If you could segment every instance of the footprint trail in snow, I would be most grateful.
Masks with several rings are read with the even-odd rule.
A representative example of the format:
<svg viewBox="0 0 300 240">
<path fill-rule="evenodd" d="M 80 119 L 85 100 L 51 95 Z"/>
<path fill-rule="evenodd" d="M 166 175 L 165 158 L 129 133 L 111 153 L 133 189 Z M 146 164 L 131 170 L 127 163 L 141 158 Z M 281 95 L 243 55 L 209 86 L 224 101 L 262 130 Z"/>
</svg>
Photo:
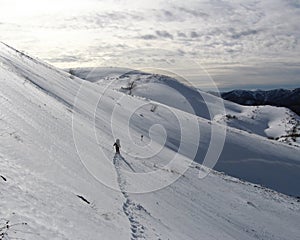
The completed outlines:
<svg viewBox="0 0 300 240">
<path fill-rule="evenodd" d="M 131 240 L 147 239 L 145 237 L 144 231 L 145 233 L 145 227 L 139 222 L 137 217 L 137 213 L 142 210 L 146 211 L 145 210 L 140 204 L 137 204 L 131 200 L 127 192 L 126 191 L 126 181 L 124 177 L 122 175 L 120 167 L 120 163 L 121 161 L 125 161 L 122 156 L 116 154 L 114 158 L 113 163 L 114 163 L 117 175 L 117 179 L 120 190 L 125 199 L 124 203 L 123 204 L 123 211 L 124 213 L 127 217 L 130 223 L 131 233 Z"/>
</svg>

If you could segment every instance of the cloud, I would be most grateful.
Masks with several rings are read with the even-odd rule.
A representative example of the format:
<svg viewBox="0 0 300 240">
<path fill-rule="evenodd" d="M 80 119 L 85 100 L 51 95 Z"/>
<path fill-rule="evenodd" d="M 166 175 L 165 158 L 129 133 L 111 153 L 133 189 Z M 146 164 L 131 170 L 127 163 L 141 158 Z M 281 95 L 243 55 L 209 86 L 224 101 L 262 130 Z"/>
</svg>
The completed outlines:
<svg viewBox="0 0 300 240">
<path fill-rule="evenodd" d="M 162 38 L 166 38 L 173 39 L 174 38 L 172 34 L 165 30 L 157 30 L 156 33 L 156 35 Z"/>
<path fill-rule="evenodd" d="M 291 7 L 296 8 L 300 8 L 300 2 L 297 0 L 286 0 L 287 4 Z"/>
<path fill-rule="evenodd" d="M 233 63 L 261 64 L 269 69 L 273 69 L 272 64 L 264 64 L 270 61 L 280 62 L 282 71 L 289 68 L 286 64 L 293 62 L 299 62 L 300 46 L 300 31 L 299 27 L 300 17 L 300 4 L 298 0 L 283 0 L 261 1 L 254 0 L 242 1 L 217 0 L 209 1 L 188 0 L 184 1 L 179 0 L 167 1 L 160 0 L 146 1 L 110 1 L 106 0 L 96 1 L 89 1 L 77 0 L 74 8 L 72 5 L 68 11 L 59 11 L 60 3 L 47 14 L 41 14 L 37 12 L 22 15 L 11 12 L 4 13 L 5 6 L 1 6 L 1 12 L 0 27 L 2 40 L 16 47 L 35 54 L 40 58 L 49 59 L 58 66 L 84 61 L 92 65 L 101 64 L 110 57 L 120 53 L 129 49 L 138 49 L 150 47 L 171 49 L 180 56 L 191 57 L 207 64 L 232 64 L 232 68 L 238 74 L 234 78 L 236 82 L 240 82 L 249 75 L 249 71 L 257 69 L 236 68 Z M 265 82 L 267 77 L 275 77 L 270 73 L 259 71 Z M 294 76 L 300 72 L 293 71 Z M 224 74 L 223 78 L 229 80 Z M 15 9 L 12 4 L 10 9 Z M 225 74 L 231 74 L 227 70 Z M 127 61 L 126 56 L 123 61 Z"/>
<path fill-rule="evenodd" d="M 144 39 L 145 40 L 152 40 L 157 39 L 157 36 L 152 34 L 148 34 L 140 36 L 140 38 Z"/>
<path fill-rule="evenodd" d="M 158 21 L 169 22 L 175 22 L 180 21 L 180 17 L 176 15 L 172 12 L 168 10 L 159 10 L 155 9 L 154 11 L 153 9 L 153 15 L 154 13 Z"/>
<path fill-rule="evenodd" d="M 177 11 L 178 9 L 179 11 L 187 14 L 197 18 L 199 17 L 201 18 L 205 18 L 209 17 L 209 14 L 206 13 L 202 11 L 198 10 L 194 10 L 190 8 L 182 7 L 176 7 Z"/>
<path fill-rule="evenodd" d="M 190 34 L 190 37 L 193 38 L 198 38 L 200 36 L 196 31 L 192 31 Z"/>
<path fill-rule="evenodd" d="M 62 56 L 54 58 L 45 59 L 46 61 L 53 62 L 79 62 L 85 60 L 79 56 L 67 55 L 62 55 Z"/>
<path fill-rule="evenodd" d="M 99 28 L 103 29 L 116 28 L 125 29 L 132 25 L 145 20 L 142 13 L 135 11 L 128 12 L 124 11 L 117 11 L 113 10 L 111 11 L 99 12 L 92 10 L 88 12 L 83 12 L 79 14 L 51 15 L 40 16 L 40 21 L 33 23 L 36 27 L 50 29 L 71 29 L 78 30 L 99 29 Z"/>
<path fill-rule="evenodd" d="M 177 31 L 177 35 L 178 37 L 187 38 L 187 35 L 184 33 L 179 31 L 178 33 Z"/>
<path fill-rule="evenodd" d="M 259 65 L 231 66 L 225 66 L 220 65 L 214 69 L 208 69 L 209 72 L 214 80 L 222 91 L 224 91 L 236 88 L 243 89 L 261 89 L 284 88 L 294 88 L 299 87 L 299 74 L 300 76 L 299 64 L 296 64 L 296 66 L 286 66 L 285 63 L 279 63 L 268 62 L 264 63 L 260 63 Z"/>
<path fill-rule="evenodd" d="M 242 37 L 250 36 L 251 35 L 255 35 L 259 33 L 259 31 L 254 29 L 248 29 L 248 30 L 235 33 L 234 33 L 230 36 L 234 39 L 238 39 Z"/>
</svg>

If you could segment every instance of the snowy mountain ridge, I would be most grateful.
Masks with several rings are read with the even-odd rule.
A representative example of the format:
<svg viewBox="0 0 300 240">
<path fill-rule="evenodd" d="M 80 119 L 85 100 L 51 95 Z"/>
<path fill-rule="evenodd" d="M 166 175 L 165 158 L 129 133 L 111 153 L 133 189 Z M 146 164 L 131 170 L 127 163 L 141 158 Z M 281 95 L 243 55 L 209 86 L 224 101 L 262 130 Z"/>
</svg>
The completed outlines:
<svg viewBox="0 0 300 240">
<path fill-rule="evenodd" d="M 273 106 L 286 107 L 290 109 L 299 115 L 300 115 L 300 87 L 292 90 L 286 89 L 278 89 L 263 91 L 265 90 L 256 90 L 252 91 L 244 90 L 234 90 L 229 92 L 225 92 L 221 93 L 222 98 L 239 104 L 246 105 L 269 105 Z"/>
<path fill-rule="evenodd" d="M 109 87 L 131 95 L 138 96 L 156 101 L 181 110 L 189 112 L 203 118 L 210 120 L 213 118 L 209 110 L 214 109 L 215 120 L 220 123 L 254 134 L 276 140 L 296 146 L 300 146 L 300 117 L 288 109 L 268 106 L 243 106 L 227 101 L 222 102 L 220 98 L 191 87 L 171 77 L 150 73 L 127 69 L 111 68 L 81 68 L 77 69 L 72 69 L 71 73 L 86 80 L 91 81 L 103 86 L 109 85 Z"/>
<path fill-rule="evenodd" d="M 0 176 L 0 233 L 4 238 L 45 239 L 209 239 L 295 239 L 299 236 L 300 204 L 297 199 L 254 184 L 242 181 L 219 172 L 213 171 L 203 179 L 198 178 L 200 171 L 206 171 L 196 162 L 189 163 L 191 151 L 196 147 L 193 135 L 188 134 L 185 139 L 187 148 L 178 148 L 181 134 L 178 130 L 178 118 L 187 126 L 188 132 L 192 129 L 189 125 L 192 120 L 192 114 L 154 101 L 135 97 L 107 88 L 100 84 L 87 82 L 25 56 L 0 44 L 0 80 L 1 84 L 0 99 Z M 252 181 L 295 196 L 299 196 L 299 149 L 295 147 L 270 140 L 232 128 L 228 128 L 225 144 L 216 168 Z M 196 117 L 201 132 L 200 143 L 195 160 L 201 162 L 205 157 L 210 142 L 211 124 L 215 124 L 217 131 L 222 132 L 222 125 L 201 117 Z M 112 146 L 116 136 L 121 139 L 121 156 L 115 156 Z M 177 156 L 179 161 L 169 165 L 169 160 Z M 167 132 L 166 142 L 161 141 Z M 152 188 L 164 184 L 158 190 Z M 144 137 L 143 142 L 139 139 L 142 133 Z M 131 166 L 135 172 L 129 169 L 127 163 Z M 98 142 L 93 138 L 98 135 Z M 152 171 L 160 174 L 151 175 Z M 182 175 L 181 170 L 187 167 Z M 179 117 L 174 119 L 173 113 Z M 139 194 L 142 190 L 147 193 Z M 151 111 L 154 105 L 156 109 Z"/>
</svg>

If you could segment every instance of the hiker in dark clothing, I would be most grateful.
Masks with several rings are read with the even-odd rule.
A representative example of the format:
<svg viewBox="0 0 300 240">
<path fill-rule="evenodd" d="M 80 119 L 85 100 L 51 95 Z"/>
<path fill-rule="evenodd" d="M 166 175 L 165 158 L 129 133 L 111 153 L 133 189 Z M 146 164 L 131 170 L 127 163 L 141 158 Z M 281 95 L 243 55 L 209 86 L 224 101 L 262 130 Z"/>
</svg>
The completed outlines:
<svg viewBox="0 0 300 240">
<path fill-rule="evenodd" d="M 120 140 L 118 139 L 115 140 L 117 141 L 113 144 L 113 148 L 114 146 L 117 154 L 118 153 L 119 155 L 120 151 L 120 147 L 121 148 L 120 144 Z"/>
</svg>

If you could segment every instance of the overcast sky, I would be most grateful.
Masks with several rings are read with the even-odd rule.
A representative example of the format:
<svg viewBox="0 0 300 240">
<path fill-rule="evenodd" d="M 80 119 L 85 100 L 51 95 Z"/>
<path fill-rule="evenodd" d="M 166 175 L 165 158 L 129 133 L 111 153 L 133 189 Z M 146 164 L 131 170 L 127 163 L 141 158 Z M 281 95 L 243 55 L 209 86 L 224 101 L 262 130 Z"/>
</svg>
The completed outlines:
<svg viewBox="0 0 300 240">
<path fill-rule="evenodd" d="M 237 1 L 217 0 L 206 1 L 198 0 L 142 0 L 138 1 L 122 0 L 22 0 L 0 0 L 0 25 L 1 41 L 61 68 L 95 66 L 153 67 L 153 62 L 161 64 L 161 69 L 166 64 L 171 64 L 178 59 L 187 59 L 186 64 L 182 61 L 180 67 L 186 70 L 179 73 L 189 77 L 197 84 L 197 77 L 205 68 L 221 89 L 244 88 L 264 88 L 268 89 L 280 87 L 292 88 L 300 86 L 300 48 L 299 44 L 300 34 L 300 0 L 268 0 L 264 1 L 250 0 Z M 156 58 L 147 54 L 147 50 L 152 50 L 161 54 Z M 203 70 L 195 69 L 199 63 Z M 191 60 L 197 64 L 191 66 Z"/>
</svg>

